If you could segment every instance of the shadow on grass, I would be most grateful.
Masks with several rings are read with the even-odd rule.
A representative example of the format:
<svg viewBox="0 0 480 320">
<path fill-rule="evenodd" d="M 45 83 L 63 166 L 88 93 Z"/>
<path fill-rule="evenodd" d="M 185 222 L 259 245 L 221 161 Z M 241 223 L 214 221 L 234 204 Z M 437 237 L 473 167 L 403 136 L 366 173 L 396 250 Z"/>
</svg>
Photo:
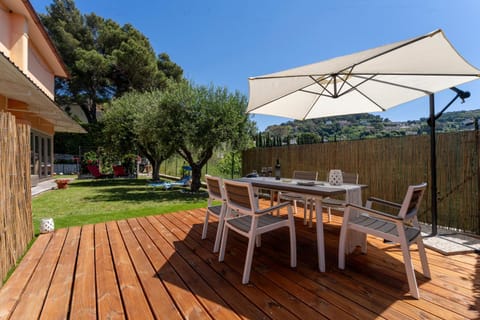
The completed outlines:
<svg viewBox="0 0 480 320">
<path fill-rule="evenodd" d="M 160 201 L 158 202 L 168 201 L 175 202 L 180 201 L 188 203 L 193 203 L 205 199 L 209 196 L 206 191 L 202 190 L 196 193 L 191 193 L 188 188 L 175 188 L 171 190 L 165 190 L 155 189 L 147 185 L 147 180 L 127 179 L 107 179 L 103 180 L 93 180 L 77 181 L 69 186 L 72 188 L 83 188 L 81 187 L 95 188 L 96 193 L 83 199 L 94 202 L 113 201 L 143 202 L 148 201 Z"/>
</svg>

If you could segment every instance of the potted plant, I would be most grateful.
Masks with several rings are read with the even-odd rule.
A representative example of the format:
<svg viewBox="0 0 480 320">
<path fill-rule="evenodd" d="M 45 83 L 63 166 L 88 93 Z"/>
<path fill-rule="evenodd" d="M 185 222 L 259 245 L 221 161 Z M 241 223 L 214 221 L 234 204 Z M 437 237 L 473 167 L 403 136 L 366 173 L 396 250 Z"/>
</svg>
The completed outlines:
<svg viewBox="0 0 480 320">
<path fill-rule="evenodd" d="M 69 181 L 69 179 L 56 179 L 57 187 L 59 189 L 66 189 L 68 185 Z"/>
</svg>

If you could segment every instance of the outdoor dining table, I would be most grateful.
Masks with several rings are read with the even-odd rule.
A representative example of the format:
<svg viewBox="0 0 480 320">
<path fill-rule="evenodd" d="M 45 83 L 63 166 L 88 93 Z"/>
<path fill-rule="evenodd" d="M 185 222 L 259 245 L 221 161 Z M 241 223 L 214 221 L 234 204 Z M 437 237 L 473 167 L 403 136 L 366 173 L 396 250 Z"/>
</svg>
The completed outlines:
<svg viewBox="0 0 480 320">
<path fill-rule="evenodd" d="M 273 177 L 253 177 L 251 178 L 240 178 L 239 181 L 250 182 L 254 188 L 269 189 L 273 191 L 290 192 L 305 195 L 315 200 L 316 220 L 317 249 L 318 259 L 318 263 L 320 272 L 325 272 L 325 250 L 324 235 L 322 213 L 322 198 L 342 194 L 346 194 L 346 201 L 352 203 L 362 205 L 361 189 L 367 187 L 366 185 L 354 184 L 331 185 L 327 182 L 317 181 L 310 181 L 291 179 L 283 179 L 277 180 Z M 353 232 L 349 234 L 349 244 L 347 250 L 350 252 L 354 250 L 357 245 L 361 245 L 364 241 L 364 235 Z"/>
</svg>

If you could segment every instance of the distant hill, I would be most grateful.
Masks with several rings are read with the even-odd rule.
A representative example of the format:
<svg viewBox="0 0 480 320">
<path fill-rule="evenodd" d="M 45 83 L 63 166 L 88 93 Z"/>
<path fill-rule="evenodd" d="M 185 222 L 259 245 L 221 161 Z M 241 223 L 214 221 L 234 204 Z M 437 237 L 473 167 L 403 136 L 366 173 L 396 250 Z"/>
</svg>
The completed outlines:
<svg viewBox="0 0 480 320">
<path fill-rule="evenodd" d="M 427 123 L 427 118 L 402 122 L 394 122 L 377 115 L 365 114 L 358 114 L 356 115 L 351 115 L 305 120 L 301 121 L 297 120 L 267 127 L 266 130 L 257 137 L 257 146 L 276 145 L 288 143 L 297 144 L 314 143 L 330 141 L 351 140 L 399 136 L 429 134 L 430 128 Z M 451 132 L 474 129 L 474 119 L 480 119 L 480 109 L 477 110 L 446 112 L 436 121 L 436 126 L 437 132 Z"/>
</svg>

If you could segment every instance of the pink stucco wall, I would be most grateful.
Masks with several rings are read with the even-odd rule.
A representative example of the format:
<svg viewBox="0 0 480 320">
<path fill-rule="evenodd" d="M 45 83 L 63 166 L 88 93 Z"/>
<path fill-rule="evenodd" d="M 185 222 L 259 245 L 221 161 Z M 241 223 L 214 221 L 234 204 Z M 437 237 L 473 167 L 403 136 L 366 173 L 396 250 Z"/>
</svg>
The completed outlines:
<svg viewBox="0 0 480 320">
<path fill-rule="evenodd" d="M 54 98 L 54 75 L 50 67 L 36 49 L 34 44 L 34 40 L 29 33 L 30 26 L 24 16 L 17 14 L 8 12 L 0 6 L 0 51 L 6 56 L 19 68 L 52 99 Z"/>
<path fill-rule="evenodd" d="M 10 38 L 10 21 L 8 18 L 8 14 L 4 9 L 0 7 L 0 51 L 1 51 L 7 56 L 9 56 Z"/>
<path fill-rule="evenodd" d="M 47 65 L 32 45 L 33 44 L 29 43 L 28 58 L 28 73 L 30 77 L 53 101 L 54 97 L 54 76 L 49 70 Z"/>
</svg>

